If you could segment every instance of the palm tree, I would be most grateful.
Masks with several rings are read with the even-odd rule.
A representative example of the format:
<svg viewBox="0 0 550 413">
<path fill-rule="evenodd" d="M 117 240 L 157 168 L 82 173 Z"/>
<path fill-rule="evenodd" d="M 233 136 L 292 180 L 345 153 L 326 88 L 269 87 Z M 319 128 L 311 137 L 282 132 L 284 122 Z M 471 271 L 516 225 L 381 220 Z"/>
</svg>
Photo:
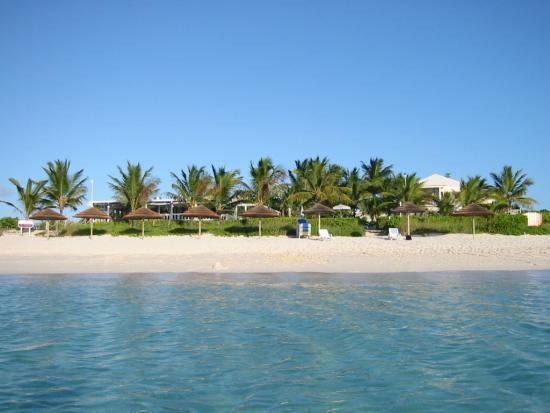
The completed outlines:
<svg viewBox="0 0 550 413">
<path fill-rule="evenodd" d="M 370 196 L 366 197 L 362 200 L 361 205 L 362 210 L 366 212 L 372 221 L 376 222 L 381 215 L 387 213 L 391 208 L 394 204 L 391 200 L 391 198 L 384 193 L 384 196 Z"/>
<path fill-rule="evenodd" d="M 365 182 L 365 190 L 374 196 L 379 194 L 384 191 L 393 176 L 392 165 L 385 166 L 383 158 L 371 158 L 368 164 L 361 162 L 361 168 L 363 171 L 363 178 Z"/>
<path fill-rule="evenodd" d="M 45 186 L 48 180 L 36 181 L 28 179 L 24 188 L 16 178 L 9 178 L 9 180 L 16 188 L 20 202 L 23 208 L 22 211 L 14 205 L 10 203 L 6 203 L 14 207 L 23 213 L 25 219 L 28 219 L 35 210 L 39 208 L 44 201 L 45 190 Z"/>
<path fill-rule="evenodd" d="M 449 215 L 453 213 L 455 209 L 456 203 L 457 202 L 454 193 L 450 192 L 444 192 L 440 198 L 436 196 L 434 201 L 438 209 L 439 214 L 444 215 Z"/>
<path fill-rule="evenodd" d="M 355 167 L 352 169 L 346 169 L 343 173 L 343 184 L 349 189 L 348 196 L 350 200 L 349 205 L 352 209 L 353 215 L 354 217 L 361 202 L 366 194 L 364 189 L 365 185 L 359 175 L 359 169 Z"/>
<path fill-rule="evenodd" d="M 343 170 L 339 165 L 331 164 L 327 158 L 316 157 L 308 159 L 302 162 L 296 161 L 297 168 L 293 173 L 291 179 L 297 183 L 300 188 L 292 197 L 303 202 L 323 202 L 334 203 L 341 202 L 350 203 L 351 201 L 348 195 L 351 189 L 341 184 L 341 179 L 343 175 Z"/>
<path fill-rule="evenodd" d="M 120 177 L 118 178 L 109 175 L 111 181 L 109 185 L 119 200 L 126 205 L 126 208 L 133 211 L 140 207 L 144 206 L 151 196 L 157 192 L 160 180 L 152 176 L 153 167 L 143 171 L 140 163 L 134 164 L 127 162 L 126 171 L 117 165 Z"/>
<path fill-rule="evenodd" d="M 361 162 L 361 168 L 363 172 L 363 176 L 365 196 L 361 204 L 363 209 L 373 221 L 377 221 L 378 217 L 382 214 L 388 212 L 393 205 L 390 188 L 394 174 L 392 165 L 385 165 L 383 158 L 370 158 L 369 163 Z"/>
<path fill-rule="evenodd" d="M 47 205 L 54 207 L 59 209 L 59 213 L 63 214 L 64 209 L 68 207 L 74 210 L 84 201 L 87 190 L 85 183 L 87 178 L 83 176 L 83 168 L 73 174 L 69 173 L 71 161 L 67 160 L 56 160 L 47 164 L 43 169 L 47 175 L 48 181 L 45 187 L 45 197 Z"/>
<path fill-rule="evenodd" d="M 490 188 L 485 179 L 478 175 L 470 177 L 466 180 L 461 179 L 460 184 L 461 189 L 458 195 L 458 200 L 461 205 L 465 206 L 474 203 L 478 204 L 483 202 L 489 199 L 490 193 Z"/>
<path fill-rule="evenodd" d="M 393 207 L 399 203 L 410 202 L 417 204 L 422 204 L 430 197 L 424 190 L 422 184 L 416 174 L 417 173 L 407 174 L 400 173 L 391 180 L 390 187 L 391 197 L 393 201 Z"/>
<path fill-rule="evenodd" d="M 537 202 L 533 198 L 527 197 L 527 189 L 535 182 L 520 170 L 514 171 L 510 165 L 505 165 L 500 173 L 501 174 L 491 173 L 490 175 L 494 182 L 492 189 L 492 195 L 499 201 L 505 204 L 509 212 L 514 205 L 530 207 Z"/>
<path fill-rule="evenodd" d="M 264 204 L 269 203 L 277 186 L 281 184 L 286 175 L 284 169 L 280 166 L 274 164 L 271 158 L 267 157 L 265 158 L 261 158 L 255 166 L 251 161 L 250 168 L 251 184 L 246 186 L 257 204 Z"/>
<path fill-rule="evenodd" d="M 182 169 L 179 176 L 172 172 L 170 173 L 174 181 L 172 188 L 175 192 L 169 194 L 178 200 L 185 203 L 189 208 L 204 203 L 207 198 L 210 188 L 212 179 L 206 172 L 205 167 L 197 167 L 195 164 L 187 167 L 187 173 Z"/>
<path fill-rule="evenodd" d="M 213 165 L 211 166 L 213 179 L 213 185 L 211 189 L 211 196 L 217 213 L 222 213 L 230 205 L 235 202 L 238 195 L 237 189 L 242 185 L 242 178 L 238 169 L 232 170 L 226 170 L 225 167 L 221 167 L 215 168 Z"/>
</svg>

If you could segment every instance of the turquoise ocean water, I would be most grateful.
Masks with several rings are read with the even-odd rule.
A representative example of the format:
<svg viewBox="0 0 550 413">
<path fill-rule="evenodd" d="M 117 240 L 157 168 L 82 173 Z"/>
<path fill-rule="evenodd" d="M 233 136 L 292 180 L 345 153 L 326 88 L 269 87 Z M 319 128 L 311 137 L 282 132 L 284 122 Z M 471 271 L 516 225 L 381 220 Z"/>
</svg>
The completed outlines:
<svg viewBox="0 0 550 413">
<path fill-rule="evenodd" d="M 550 411 L 550 272 L 491 272 L 338 276 L 277 274 L 212 276 L 142 274 L 144 275 L 0 276 L 0 411 L 110 412 L 167 411 L 190 412 L 423 412 L 430 411 L 461 412 Z"/>
</svg>

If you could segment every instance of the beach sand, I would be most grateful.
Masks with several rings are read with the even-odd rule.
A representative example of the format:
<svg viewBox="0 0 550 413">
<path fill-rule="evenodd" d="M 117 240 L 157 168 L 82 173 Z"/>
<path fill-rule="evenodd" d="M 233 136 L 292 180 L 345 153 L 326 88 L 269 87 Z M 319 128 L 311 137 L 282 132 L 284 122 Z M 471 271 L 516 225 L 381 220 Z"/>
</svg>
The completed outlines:
<svg viewBox="0 0 550 413">
<path fill-rule="evenodd" d="M 337 237 L 325 241 L 282 237 L 218 237 L 207 235 L 200 237 L 191 236 L 149 237 L 145 238 L 98 236 L 91 240 L 86 237 L 66 237 L 46 239 L 42 237 L 12 234 L 4 234 L 0 239 L 0 274 L 79 273 L 130 273 L 175 272 L 226 273 L 300 272 L 350 273 L 365 272 L 387 273 L 396 272 L 456 271 L 477 270 L 525 270 L 550 269 L 550 236 L 522 236 L 482 235 L 475 236 L 455 234 L 450 235 L 417 236 L 411 241 L 400 240 L 392 241 L 376 236 L 368 236 L 359 238 Z"/>
</svg>

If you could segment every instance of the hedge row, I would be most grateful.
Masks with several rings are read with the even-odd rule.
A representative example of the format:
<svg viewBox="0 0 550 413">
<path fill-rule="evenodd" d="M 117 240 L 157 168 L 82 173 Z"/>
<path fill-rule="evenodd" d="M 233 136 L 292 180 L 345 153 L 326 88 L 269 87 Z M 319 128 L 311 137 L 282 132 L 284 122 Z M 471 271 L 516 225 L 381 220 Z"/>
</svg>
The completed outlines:
<svg viewBox="0 0 550 413">
<path fill-rule="evenodd" d="M 220 236 L 258 236 L 258 219 L 246 219 L 235 221 L 202 221 L 202 232 Z M 176 221 L 170 222 L 164 221 L 145 221 L 145 236 L 160 235 L 187 235 L 198 234 L 198 221 Z M 363 236 L 365 231 L 363 223 L 359 219 L 351 218 L 322 218 L 321 228 L 327 228 L 330 233 L 336 236 Z M 295 236 L 297 219 L 293 217 L 262 219 L 262 235 L 270 236 L 277 235 Z M 141 235 L 141 221 L 137 221 L 134 225 L 124 222 L 98 223 L 94 225 L 94 234 L 110 234 L 114 236 L 125 235 Z M 89 235 L 89 225 L 82 223 L 70 223 L 60 226 L 60 235 Z M 312 235 L 316 235 L 318 231 L 317 218 L 308 220 L 312 225 Z"/>
<path fill-rule="evenodd" d="M 543 225 L 539 227 L 531 227 L 527 226 L 527 217 L 523 215 L 516 215 L 499 214 L 489 217 L 475 217 L 476 232 L 483 233 L 511 235 L 535 234 L 550 234 L 550 220 L 545 220 Z M 433 215 L 425 215 L 423 216 L 411 216 L 411 231 L 414 234 L 431 233 L 472 233 L 472 217 L 460 217 Z M 398 227 L 403 234 L 406 230 L 407 226 L 407 216 L 391 216 L 380 218 L 378 225 L 380 229 L 386 230 L 390 227 Z"/>
</svg>

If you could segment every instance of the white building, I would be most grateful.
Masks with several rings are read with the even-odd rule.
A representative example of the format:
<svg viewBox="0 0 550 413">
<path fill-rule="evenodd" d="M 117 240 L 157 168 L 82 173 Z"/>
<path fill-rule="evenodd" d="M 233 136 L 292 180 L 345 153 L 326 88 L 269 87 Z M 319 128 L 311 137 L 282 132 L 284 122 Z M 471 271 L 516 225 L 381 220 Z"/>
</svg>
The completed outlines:
<svg viewBox="0 0 550 413">
<path fill-rule="evenodd" d="M 439 199 L 441 199 L 443 194 L 449 192 L 456 193 L 460 192 L 460 181 L 444 176 L 438 174 L 434 174 L 420 180 L 424 189 L 428 192 L 433 195 Z"/>
</svg>

